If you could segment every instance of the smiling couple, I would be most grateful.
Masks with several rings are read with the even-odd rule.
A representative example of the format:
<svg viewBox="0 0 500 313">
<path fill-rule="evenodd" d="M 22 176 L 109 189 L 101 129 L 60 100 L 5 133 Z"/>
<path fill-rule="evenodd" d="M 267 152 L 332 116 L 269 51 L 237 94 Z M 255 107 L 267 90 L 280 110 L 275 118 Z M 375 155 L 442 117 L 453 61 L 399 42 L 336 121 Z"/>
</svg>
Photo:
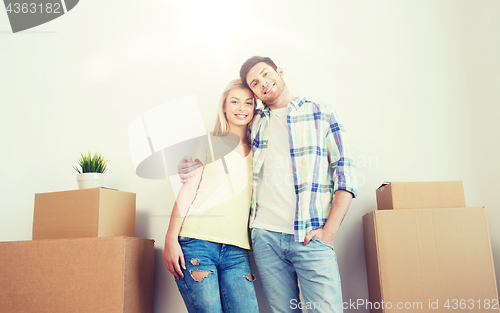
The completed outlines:
<svg viewBox="0 0 500 313">
<path fill-rule="evenodd" d="M 184 183 L 177 198 L 165 239 L 164 262 L 174 277 L 189 312 L 258 312 L 258 308 L 247 249 L 252 248 L 262 285 L 271 312 L 300 312 L 299 299 L 299 285 L 305 302 L 319 305 L 309 308 L 308 312 L 342 312 L 342 295 L 340 278 L 333 242 L 357 188 L 354 165 L 346 144 L 344 129 L 331 106 L 314 103 L 306 98 L 294 97 L 284 82 L 284 71 L 269 58 L 256 56 L 249 59 L 241 66 L 240 79 L 231 82 L 222 94 L 215 127 L 206 144 L 202 144 L 179 164 L 179 172 Z M 231 138 L 237 138 L 237 147 L 227 156 L 218 156 L 213 147 L 218 141 L 227 142 Z M 256 99 L 262 100 L 263 107 L 256 110 Z M 226 162 L 214 162 L 222 158 Z"/>
</svg>

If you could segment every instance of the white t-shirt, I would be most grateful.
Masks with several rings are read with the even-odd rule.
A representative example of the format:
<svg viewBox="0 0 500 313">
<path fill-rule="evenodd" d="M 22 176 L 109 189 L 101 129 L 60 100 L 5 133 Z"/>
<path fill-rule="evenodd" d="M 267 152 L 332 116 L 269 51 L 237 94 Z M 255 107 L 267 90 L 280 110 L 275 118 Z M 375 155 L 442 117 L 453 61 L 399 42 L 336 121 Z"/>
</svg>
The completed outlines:
<svg viewBox="0 0 500 313">
<path fill-rule="evenodd" d="M 265 159 L 262 167 L 259 173 L 259 178 L 256 190 L 256 216 L 252 227 L 260 228 L 272 231 L 285 233 L 294 234 L 294 225 L 296 209 L 296 198 L 293 175 L 292 161 L 290 153 L 287 119 L 288 107 L 271 110 L 269 126 L 269 130 L 268 146 Z"/>
</svg>

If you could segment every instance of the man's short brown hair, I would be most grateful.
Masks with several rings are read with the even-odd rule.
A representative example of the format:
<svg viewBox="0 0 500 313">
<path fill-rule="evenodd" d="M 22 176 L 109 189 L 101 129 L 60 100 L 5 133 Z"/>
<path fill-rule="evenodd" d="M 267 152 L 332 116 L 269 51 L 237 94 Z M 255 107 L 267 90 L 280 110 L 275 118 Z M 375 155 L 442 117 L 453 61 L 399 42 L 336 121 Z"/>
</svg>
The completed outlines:
<svg viewBox="0 0 500 313">
<path fill-rule="evenodd" d="M 248 86 L 246 79 L 248 72 L 257 64 L 263 62 L 267 64 L 273 68 L 275 71 L 277 68 L 276 64 L 268 57 L 254 56 L 253 56 L 243 63 L 240 70 L 240 78 L 244 86 L 250 89 L 250 86 Z"/>
</svg>

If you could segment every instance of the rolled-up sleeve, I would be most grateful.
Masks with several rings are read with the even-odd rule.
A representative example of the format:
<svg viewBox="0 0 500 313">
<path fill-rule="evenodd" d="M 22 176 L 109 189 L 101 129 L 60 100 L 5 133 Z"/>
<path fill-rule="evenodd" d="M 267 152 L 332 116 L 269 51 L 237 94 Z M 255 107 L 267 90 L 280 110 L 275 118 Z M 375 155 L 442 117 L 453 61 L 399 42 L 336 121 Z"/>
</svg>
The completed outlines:
<svg viewBox="0 0 500 313">
<path fill-rule="evenodd" d="M 329 164 L 332 174 L 334 187 L 333 192 L 340 190 L 344 190 L 352 193 L 354 199 L 357 195 L 358 186 L 356 177 L 356 173 L 354 161 L 350 153 L 345 130 L 342 124 L 339 122 L 338 117 L 334 109 L 330 107 L 330 123 L 326 138 L 327 151 L 330 164 Z"/>
</svg>

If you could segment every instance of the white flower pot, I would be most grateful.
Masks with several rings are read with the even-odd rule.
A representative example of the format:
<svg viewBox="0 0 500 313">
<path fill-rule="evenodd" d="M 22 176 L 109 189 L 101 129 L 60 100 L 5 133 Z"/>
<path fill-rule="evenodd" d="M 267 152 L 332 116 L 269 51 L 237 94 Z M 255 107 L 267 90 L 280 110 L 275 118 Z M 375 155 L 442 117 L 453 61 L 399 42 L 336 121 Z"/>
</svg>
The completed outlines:
<svg viewBox="0 0 500 313">
<path fill-rule="evenodd" d="M 80 173 L 82 174 L 77 174 L 77 181 L 79 189 L 96 188 L 101 187 L 103 186 L 104 178 L 104 174 L 102 173 Z"/>
</svg>

